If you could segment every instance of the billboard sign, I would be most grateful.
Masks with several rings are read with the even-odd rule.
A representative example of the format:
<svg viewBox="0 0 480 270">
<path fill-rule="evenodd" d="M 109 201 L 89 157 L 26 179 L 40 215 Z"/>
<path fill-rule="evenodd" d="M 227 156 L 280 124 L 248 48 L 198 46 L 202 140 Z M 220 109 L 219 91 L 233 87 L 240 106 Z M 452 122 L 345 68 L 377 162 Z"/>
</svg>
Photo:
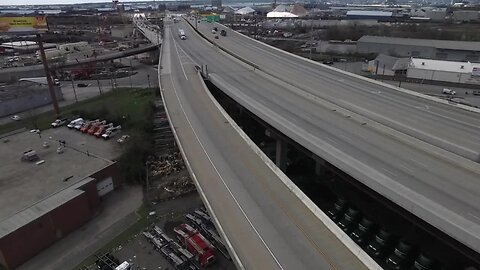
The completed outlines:
<svg viewBox="0 0 480 270">
<path fill-rule="evenodd" d="M 45 16 L 35 16 L 33 17 L 0 17 L 0 33 L 5 33 L 28 32 L 32 32 L 37 33 L 44 32 L 48 30 L 46 18 Z"/>
</svg>

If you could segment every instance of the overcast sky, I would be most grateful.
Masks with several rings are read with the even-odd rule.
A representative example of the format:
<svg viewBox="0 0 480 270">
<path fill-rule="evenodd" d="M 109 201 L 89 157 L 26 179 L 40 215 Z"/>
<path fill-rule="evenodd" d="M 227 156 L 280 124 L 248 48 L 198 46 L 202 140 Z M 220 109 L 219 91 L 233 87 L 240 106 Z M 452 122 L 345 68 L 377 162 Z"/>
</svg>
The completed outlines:
<svg viewBox="0 0 480 270">
<path fill-rule="evenodd" d="M 86 3 L 97 3 L 106 2 L 110 2 L 112 1 L 104 0 L 0 0 L 0 5 L 30 5 L 51 4 L 67 4 Z M 136 0 L 128 0 L 128 2 L 133 2 Z M 143 1 L 145 0 L 140 0 Z"/>
</svg>

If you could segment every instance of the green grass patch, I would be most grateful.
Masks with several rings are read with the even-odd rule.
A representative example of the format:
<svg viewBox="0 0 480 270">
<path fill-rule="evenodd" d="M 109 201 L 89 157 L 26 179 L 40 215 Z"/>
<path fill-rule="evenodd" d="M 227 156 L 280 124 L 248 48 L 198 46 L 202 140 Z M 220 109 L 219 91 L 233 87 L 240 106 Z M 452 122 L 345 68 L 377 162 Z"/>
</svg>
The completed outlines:
<svg viewBox="0 0 480 270">
<path fill-rule="evenodd" d="M 155 96 L 157 89 L 153 88 L 139 89 L 119 88 L 99 96 L 62 107 L 60 117 L 71 117 L 80 116 L 85 118 L 94 117 L 105 119 L 116 124 L 120 124 L 127 129 L 145 125 L 145 121 L 150 121 L 144 117 L 151 109 L 150 107 Z M 25 118 L 20 121 L 8 123 L 0 126 L 0 134 L 23 128 L 32 129 L 37 128 L 42 130 L 50 127 L 50 125 L 57 117 L 53 111 L 41 113 L 36 113 L 35 110 L 30 110 Z"/>
</svg>

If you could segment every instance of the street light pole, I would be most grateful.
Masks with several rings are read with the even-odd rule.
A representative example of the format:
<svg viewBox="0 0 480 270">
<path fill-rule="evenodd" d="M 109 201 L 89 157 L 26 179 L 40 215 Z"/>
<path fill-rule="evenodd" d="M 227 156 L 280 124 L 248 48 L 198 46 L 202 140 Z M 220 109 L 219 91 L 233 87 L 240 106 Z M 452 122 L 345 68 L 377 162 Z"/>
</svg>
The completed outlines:
<svg viewBox="0 0 480 270">
<path fill-rule="evenodd" d="M 46 76 L 49 90 L 51 99 L 52 99 L 52 103 L 54 108 L 55 113 L 57 116 L 61 113 L 60 112 L 56 95 L 54 88 L 54 86 L 50 72 L 47 61 L 42 39 L 40 34 L 37 34 L 37 36 L 38 44 L 44 69 Z"/>
</svg>

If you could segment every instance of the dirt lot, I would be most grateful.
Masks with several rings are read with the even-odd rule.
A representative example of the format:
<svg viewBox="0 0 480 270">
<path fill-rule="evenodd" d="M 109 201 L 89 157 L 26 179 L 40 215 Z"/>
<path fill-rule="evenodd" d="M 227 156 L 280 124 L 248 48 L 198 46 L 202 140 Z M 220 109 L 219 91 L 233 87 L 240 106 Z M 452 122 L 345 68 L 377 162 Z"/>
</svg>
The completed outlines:
<svg viewBox="0 0 480 270">
<path fill-rule="evenodd" d="M 135 265 L 134 269 L 175 269 L 169 261 L 163 257 L 160 251 L 155 249 L 152 243 L 148 241 L 146 237 L 141 232 L 125 243 L 117 247 L 112 254 L 122 262 L 127 261 Z M 156 212 L 156 219 L 153 225 L 157 225 L 168 235 L 173 239 L 176 239 L 173 228 L 182 223 L 186 222 L 185 215 L 192 212 L 197 209 L 201 208 L 203 204 L 197 193 L 191 193 L 185 196 L 155 204 L 152 209 Z M 217 261 L 212 265 L 207 269 L 235 269 L 233 263 L 225 258 L 219 251 L 216 254 Z"/>
</svg>

